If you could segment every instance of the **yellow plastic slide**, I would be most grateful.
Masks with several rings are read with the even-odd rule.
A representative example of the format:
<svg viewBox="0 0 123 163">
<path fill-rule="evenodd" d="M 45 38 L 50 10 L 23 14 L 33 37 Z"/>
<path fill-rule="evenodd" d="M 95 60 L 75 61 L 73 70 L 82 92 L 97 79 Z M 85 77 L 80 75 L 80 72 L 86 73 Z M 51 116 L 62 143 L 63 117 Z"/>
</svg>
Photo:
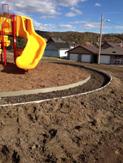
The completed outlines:
<svg viewBox="0 0 123 163">
<path fill-rule="evenodd" d="M 17 22 L 17 36 L 19 36 L 27 39 L 27 43 L 26 46 L 20 55 L 16 59 L 16 63 L 17 67 L 21 68 L 26 70 L 33 69 L 37 66 L 43 55 L 46 45 L 46 43 L 44 39 L 35 32 L 32 21 L 30 18 L 22 16 L 17 16 L 16 20 Z"/>
</svg>

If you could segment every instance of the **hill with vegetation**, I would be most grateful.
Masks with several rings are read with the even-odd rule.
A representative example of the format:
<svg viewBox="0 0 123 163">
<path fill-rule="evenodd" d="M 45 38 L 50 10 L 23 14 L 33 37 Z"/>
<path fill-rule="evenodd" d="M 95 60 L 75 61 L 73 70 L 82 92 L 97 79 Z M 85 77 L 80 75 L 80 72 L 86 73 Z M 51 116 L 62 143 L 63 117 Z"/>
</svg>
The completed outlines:
<svg viewBox="0 0 123 163">
<path fill-rule="evenodd" d="M 36 31 L 38 34 L 48 39 L 50 37 L 55 37 L 60 38 L 65 41 L 68 42 L 70 42 L 78 44 L 82 44 L 88 42 L 90 42 L 94 44 L 98 42 L 99 41 L 99 37 L 100 35 L 98 33 L 86 32 L 81 33 L 83 32 L 50 32 L 40 31 Z M 106 41 L 118 43 L 122 41 L 123 39 L 123 34 L 104 34 L 103 37 L 103 41 Z"/>
<path fill-rule="evenodd" d="M 85 32 L 81 33 L 83 32 L 50 32 L 40 31 L 36 31 L 38 34 L 42 36 L 48 40 L 48 38 L 53 37 L 60 38 L 64 41 L 70 43 L 72 43 L 78 45 L 85 44 L 83 43 L 89 42 L 93 44 L 97 44 L 98 41 L 99 43 L 99 36 L 101 36 L 97 33 Z M 122 41 L 123 41 L 123 34 L 104 34 L 103 37 L 103 41 L 105 41 L 119 43 Z M 23 38 L 18 37 L 17 40 L 17 47 L 20 48 L 24 48 L 26 44 L 27 40 Z M 7 49 L 12 50 L 13 44 L 13 39 L 10 35 L 11 44 L 9 48 Z"/>
</svg>

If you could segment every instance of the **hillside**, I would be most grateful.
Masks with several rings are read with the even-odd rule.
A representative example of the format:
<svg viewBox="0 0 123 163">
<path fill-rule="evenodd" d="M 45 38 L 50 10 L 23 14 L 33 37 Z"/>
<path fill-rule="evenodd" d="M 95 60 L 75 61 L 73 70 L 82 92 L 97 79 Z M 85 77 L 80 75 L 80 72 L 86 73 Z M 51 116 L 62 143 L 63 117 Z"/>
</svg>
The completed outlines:
<svg viewBox="0 0 123 163">
<path fill-rule="evenodd" d="M 40 31 L 36 31 L 37 33 L 47 39 L 50 37 L 53 37 L 60 38 L 65 41 L 69 43 L 74 43 L 78 45 L 78 44 L 80 45 L 87 42 L 91 42 L 92 44 L 96 44 L 99 40 L 99 34 L 97 33 L 93 33 L 87 32 L 83 33 L 79 32 L 52 32 Z M 103 41 L 106 41 L 118 43 L 122 41 L 123 41 L 123 34 L 107 34 L 103 35 Z M 20 48 L 24 48 L 27 40 L 23 38 L 18 37 L 17 40 L 17 47 Z M 11 46 L 7 49 L 11 50 L 12 48 L 13 43 L 12 39 L 13 40 L 11 36 L 9 37 L 11 41 Z"/>
<path fill-rule="evenodd" d="M 90 42 L 96 44 L 94 43 L 98 42 L 99 38 L 99 34 L 98 33 L 84 32 L 85 33 L 77 32 L 49 32 L 39 31 L 35 31 L 39 34 L 46 38 L 53 37 L 58 37 L 67 42 L 73 42 L 77 44 L 82 44 L 86 42 Z M 123 39 L 123 34 L 106 34 L 104 35 L 103 36 L 103 41 L 116 42 L 121 42 Z"/>
</svg>

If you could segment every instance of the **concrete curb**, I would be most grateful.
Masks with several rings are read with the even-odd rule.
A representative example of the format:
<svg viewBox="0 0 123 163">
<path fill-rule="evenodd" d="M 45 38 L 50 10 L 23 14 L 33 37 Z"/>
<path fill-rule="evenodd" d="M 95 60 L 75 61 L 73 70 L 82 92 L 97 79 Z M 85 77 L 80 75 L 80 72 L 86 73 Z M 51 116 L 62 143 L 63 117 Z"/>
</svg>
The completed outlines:
<svg viewBox="0 0 123 163">
<path fill-rule="evenodd" d="M 89 69 L 92 70 L 93 70 L 100 73 L 105 74 L 108 78 L 109 76 L 109 82 L 107 84 L 100 88 L 90 91 L 83 93 L 76 94 L 62 97 L 48 99 L 42 100 L 32 101 L 21 103 L 7 104 L 0 105 L 0 106 L 4 107 L 17 106 L 31 104 L 39 104 L 44 102 L 48 102 L 52 100 L 67 99 L 67 98 L 80 97 L 81 96 L 90 94 L 95 93 L 101 91 L 106 88 L 111 84 L 113 78 L 112 78 L 111 74 L 109 74 L 106 72 L 102 70 L 98 70 L 95 68 L 88 67 L 84 66 L 84 67 Z"/>
<path fill-rule="evenodd" d="M 86 83 L 91 79 L 91 75 L 90 74 L 87 78 L 78 82 L 62 86 L 54 87 L 39 89 L 29 90 L 15 91 L 4 92 L 0 92 L 0 98 L 3 97 L 9 97 L 16 96 L 29 95 L 41 93 L 47 93 L 59 91 L 62 91 L 76 87 L 84 85 Z"/>
</svg>

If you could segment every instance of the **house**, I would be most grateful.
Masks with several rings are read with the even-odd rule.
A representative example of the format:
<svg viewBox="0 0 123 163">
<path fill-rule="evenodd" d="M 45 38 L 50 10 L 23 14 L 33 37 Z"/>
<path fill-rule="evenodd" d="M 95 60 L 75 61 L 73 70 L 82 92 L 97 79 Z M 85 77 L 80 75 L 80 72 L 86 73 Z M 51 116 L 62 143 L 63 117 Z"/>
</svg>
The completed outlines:
<svg viewBox="0 0 123 163">
<path fill-rule="evenodd" d="M 101 56 L 100 61 L 100 63 L 105 64 L 123 64 L 123 50 L 122 46 L 119 46 L 118 44 L 107 42 L 105 42 L 102 46 Z"/>
<path fill-rule="evenodd" d="M 91 63 L 97 63 L 98 59 L 98 50 L 99 52 L 98 48 L 91 44 L 87 44 L 89 45 L 80 45 L 67 51 L 68 57 L 68 59 L 76 61 Z M 123 48 L 117 45 L 117 44 L 106 42 L 104 42 L 102 46 L 102 49 L 100 59 L 100 63 L 105 64 L 123 64 Z"/>
<path fill-rule="evenodd" d="M 67 55 L 66 50 L 67 52 L 70 48 L 70 47 L 69 43 L 66 42 L 60 39 L 61 38 L 50 37 L 47 42 L 47 46 L 45 52 L 45 54 L 44 55 L 48 57 L 57 57 L 62 58 L 67 57 Z"/>
<path fill-rule="evenodd" d="M 98 48 L 94 47 L 96 46 L 90 45 L 80 45 L 76 47 L 71 49 L 68 51 L 67 50 L 68 58 L 68 59 L 81 62 L 94 63 L 98 62 L 97 61 L 97 58 Z"/>
</svg>

